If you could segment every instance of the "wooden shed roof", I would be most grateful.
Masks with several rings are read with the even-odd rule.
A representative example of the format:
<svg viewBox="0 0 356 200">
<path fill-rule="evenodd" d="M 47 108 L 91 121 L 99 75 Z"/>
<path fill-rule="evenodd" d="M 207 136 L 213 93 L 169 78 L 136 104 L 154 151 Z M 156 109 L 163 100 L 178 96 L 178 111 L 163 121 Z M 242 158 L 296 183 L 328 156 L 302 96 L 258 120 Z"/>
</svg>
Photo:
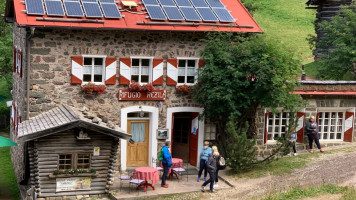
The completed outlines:
<svg viewBox="0 0 356 200">
<path fill-rule="evenodd" d="M 27 120 L 19 124 L 18 129 L 18 136 L 20 141 L 29 141 L 49 135 L 68 130 L 75 128 L 83 128 L 91 130 L 117 138 L 129 140 L 132 137 L 119 127 L 115 125 L 110 121 L 104 120 L 108 123 L 104 123 L 103 120 L 89 112 L 87 108 L 83 107 L 81 110 L 71 107 L 67 105 L 61 105 L 37 116 L 29 120 Z"/>
</svg>

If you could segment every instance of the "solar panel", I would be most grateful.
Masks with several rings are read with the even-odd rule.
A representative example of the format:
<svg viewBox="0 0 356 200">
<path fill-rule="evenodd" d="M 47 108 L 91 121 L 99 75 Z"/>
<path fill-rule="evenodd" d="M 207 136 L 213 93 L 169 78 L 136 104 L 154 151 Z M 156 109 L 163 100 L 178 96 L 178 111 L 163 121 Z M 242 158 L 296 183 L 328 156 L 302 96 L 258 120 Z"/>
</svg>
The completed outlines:
<svg viewBox="0 0 356 200">
<path fill-rule="evenodd" d="M 234 22 L 236 21 L 231 15 L 229 11 L 224 8 L 213 8 L 213 10 L 218 17 L 221 22 Z"/>
<path fill-rule="evenodd" d="M 143 3 L 146 5 L 159 5 L 158 1 L 156 0 L 143 0 Z"/>
<path fill-rule="evenodd" d="M 184 6 L 191 7 L 192 5 L 189 0 L 175 0 L 177 5 L 180 6 Z"/>
<path fill-rule="evenodd" d="M 190 0 L 195 7 L 209 7 L 207 3 L 203 0 Z"/>
<path fill-rule="evenodd" d="M 64 16 L 63 4 L 62 3 L 60 0 L 45 0 L 45 3 L 48 17 L 49 16 Z"/>
<path fill-rule="evenodd" d="M 164 6 L 176 6 L 176 5 L 173 0 L 159 0 L 161 5 Z"/>
<path fill-rule="evenodd" d="M 160 6 L 150 5 L 146 5 L 148 6 L 145 6 L 147 11 L 149 15 L 152 20 L 165 20 L 167 19 Z"/>
<path fill-rule="evenodd" d="M 99 5 L 96 1 L 96 3 L 82 2 L 86 16 L 89 17 L 94 17 L 96 18 L 103 17 L 103 16 L 100 9 Z"/>
<path fill-rule="evenodd" d="M 100 3 L 110 3 L 115 4 L 115 0 L 99 0 Z"/>
<path fill-rule="evenodd" d="M 213 11 L 209 8 L 196 8 L 203 20 L 204 21 L 211 22 L 215 22 L 219 21 L 215 15 L 214 15 Z"/>
<path fill-rule="evenodd" d="M 201 21 L 201 19 L 197 12 L 196 11 L 193 7 L 179 7 L 183 14 L 185 19 L 187 20 L 185 21 Z"/>
<path fill-rule="evenodd" d="M 180 21 L 184 20 L 184 18 L 177 7 L 175 6 L 163 6 L 163 10 L 164 10 L 168 18 L 168 19 L 173 21 L 175 20 Z"/>
<path fill-rule="evenodd" d="M 94 3 L 98 1 L 96 0 L 82 0 L 82 2 L 90 2 Z"/>
<path fill-rule="evenodd" d="M 25 2 L 27 13 L 27 14 L 32 15 L 44 15 L 45 13 L 45 12 L 42 0 L 26 0 Z"/>
<path fill-rule="evenodd" d="M 206 0 L 211 7 L 225 8 L 225 7 L 220 0 Z"/>
<path fill-rule="evenodd" d="M 70 17 L 83 17 L 84 15 L 81 5 L 78 1 L 64 1 L 64 6 L 66 11 L 66 15 Z"/>
<path fill-rule="evenodd" d="M 109 3 L 102 3 L 101 6 L 103 12 L 105 17 L 108 18 L 120 18 L 121 16 L 121 15 L 116 4 L 114 3 L 115 4 Z"/>
</svg>

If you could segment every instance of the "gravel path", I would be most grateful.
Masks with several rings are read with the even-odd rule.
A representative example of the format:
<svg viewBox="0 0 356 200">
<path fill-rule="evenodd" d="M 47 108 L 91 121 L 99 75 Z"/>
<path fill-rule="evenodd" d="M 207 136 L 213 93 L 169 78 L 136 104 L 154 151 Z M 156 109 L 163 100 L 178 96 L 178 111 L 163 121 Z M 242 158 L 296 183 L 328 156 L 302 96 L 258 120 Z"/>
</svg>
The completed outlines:
<svg viewBox="0 0 356 200">
<path fill-rule="evenodd" d="M 292 173 L 284 176 L 267 176 L 255 179 L 247 178 L 236 178 L 229 176 L 224 176 L 231 184 L 235 186 L 234 188 L 217 191 L 216 193 L 205 193 L 199 195 L 199 199 L 243 199 L 258 198 L 265 195 L 286 190 L 297 186 L 305 188 L 312 186 L 320 186 L 323 184 L 352 185 L 352 186 L 356 185 L 356 148 L 353 148 L 352 151 L 343 151 L 331 154 L 323 154 L 309 163 L 305 168 L 297 169 Z M 336 194 L 335 196 L 331 195 L 329 199 L 338 199 Z M 356 146 L 356 144 L 348 145 L 349 146 Z M 338 148 L 345 148 L 343 147 L 335 147 Z"/>
</svg>

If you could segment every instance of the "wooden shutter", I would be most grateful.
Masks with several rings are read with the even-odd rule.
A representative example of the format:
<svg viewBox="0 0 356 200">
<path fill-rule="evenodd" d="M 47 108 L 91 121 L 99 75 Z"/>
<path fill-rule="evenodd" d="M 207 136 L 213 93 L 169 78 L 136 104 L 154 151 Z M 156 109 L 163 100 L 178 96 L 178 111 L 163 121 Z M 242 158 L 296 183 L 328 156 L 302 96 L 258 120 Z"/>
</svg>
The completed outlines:
<svg viewBox="0 0 356 200">
<path fill-rule="evenodd" d="M 153 63 L 152 78 L 152 84 L 155 85 L 162 85 L 163 83 L 163 59 L 153 59 Z"/>
<path fill-rule="evenodd" d="M 199 59 L 198 67 L 201 68 L 205 65 L 205 61 L 203 59 Z"/>
<path fill-rule="evenodd" d="M 167 59 L 167 77 L 166 84 L 169 85 L 177 85 L 178 73 L 178 60 L 176 59 Z"/>
<path fill-rule="evenodd" d="M 131 76 L 131 68 L 130 70 L 131 64 L 131 58 L 120 58 L 120 67 L 119 84 L 122 85 L 128 85 L 130 84 Z"/>
<path fill-rule="evenodd" d="M 268 136 L 268 122 L 270 113 L 268 112 L 266 112 L 265 115 L 265 122 L 264 137 L 264 144 L 268 143 L 267 142 Z"/>
<path fill-rule="evenodd" d="M 81 84 L 83 79 L 83 57 L 81 56 L 73 56 L 71 57 L 72 61 L 71 78 L 71 84 Z"/>
<path fill-rule="evenodd" d="M 297 137 L 297 142 L 303 143 L 304 131 L 305 114 L 305 109 L 301 110 L 303 111 L 297 112 L 297 125 L 296 129 Z"/>
<path fill-rule="evenodd" d="M 194 166 L 196 166 L 198 161 L 197 155 L 198 153 L 198 146 L 199 128 L 199 113 L 197 112 L 193 112 L 192 115 L 191 129 L 190 140 L 190 164 Z M 202 134 L 204 134 L 203 132 Z"/>
<path fill-rule="evenodd" d="M 344 133 L 344 141 L 348 142 L 352 142 L 353 134 L 354 118 L 354 109 L 350 109 L 346 111 L 345 115 L 344 128 L 345 126 Z"/>
<path fill-rule="evenodd" d="M 116 75 L 117 59 L 114 57 L 107 57 L 105 61 L 105 84 L 110 85 L 115 85 L 116 81 Z"/>
<path fill-rule="evenodd" d="M 22 52 L 19 48 L 17 51 L 17 56 L 18 54 L 17 59 L 16 63 L 17 61 L 17 71 L 18 75 L 22 78 Z"/>
</svg>

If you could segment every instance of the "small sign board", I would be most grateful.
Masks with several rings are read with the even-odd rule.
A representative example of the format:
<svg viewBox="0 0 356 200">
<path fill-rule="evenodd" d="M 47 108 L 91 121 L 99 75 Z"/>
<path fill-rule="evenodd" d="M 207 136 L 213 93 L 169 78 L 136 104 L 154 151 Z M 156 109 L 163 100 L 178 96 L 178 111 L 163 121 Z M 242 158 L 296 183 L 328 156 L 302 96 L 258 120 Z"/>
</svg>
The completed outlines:
<svg viewBox="0 0 356 200">
<path fill-rule="evenodd" d="M 90 177 L 73 177 L 69 178 L 57 178 L 56 181 L 56 192 L 70 191 L 85 190 L 91 190 L 91 181 L 92 181 Z"/>
<path fill-rule="evenodd" d="M 99 156 L 100 154 L 100 147 L 94 147 L 93 156 Z"/>
<path fill-rule="evenodd" d="M 118 99 L 121 101 L 162 101 L 166 100 L 167 95 L 167 91 L 165 90 L 155 90 L 151 92 L 135 92 L 127 90 L 124 90 L 120 89 L 118 95 Z"/>
<path fill-rule="evenodd" d="M 168 129 L 157 129 L 157 139 L 168 139 Z"/>
</svg>

